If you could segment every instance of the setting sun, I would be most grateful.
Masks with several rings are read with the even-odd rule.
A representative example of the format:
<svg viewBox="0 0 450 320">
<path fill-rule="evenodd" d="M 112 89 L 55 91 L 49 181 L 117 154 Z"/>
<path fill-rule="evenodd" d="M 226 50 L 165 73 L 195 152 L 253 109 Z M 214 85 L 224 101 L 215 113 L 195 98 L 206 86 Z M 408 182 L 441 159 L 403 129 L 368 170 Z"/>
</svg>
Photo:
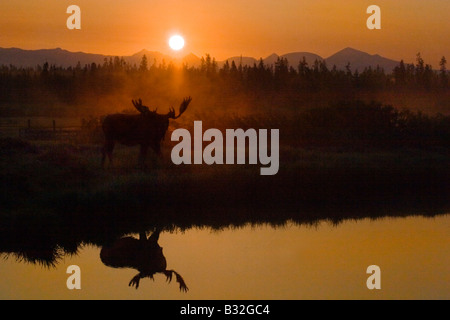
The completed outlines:
<svg viewBox="0 0 450 320">
<path fill-rule="evenodd" d="M 169 45 L 171 49 L 177 51 L 181 50 L 184 46 L 185 45 L 185 41 L 183 37 L 179 35 L 173 35 L 169 40 Z"/>
</svg>

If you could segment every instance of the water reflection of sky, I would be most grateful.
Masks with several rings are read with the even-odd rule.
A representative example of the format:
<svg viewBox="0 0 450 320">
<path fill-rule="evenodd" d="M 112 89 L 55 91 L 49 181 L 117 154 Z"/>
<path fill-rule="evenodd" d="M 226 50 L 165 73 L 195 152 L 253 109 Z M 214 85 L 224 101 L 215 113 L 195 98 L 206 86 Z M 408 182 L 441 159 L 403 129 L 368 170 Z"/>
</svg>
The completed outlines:
<svg viewBox="0 0 450 320">
<path fill-rule="evenodd" d="M 82 246 L 77 255 L 66 256 L 53 268 L 18 261 L 11 255 L 5 260 L 0 260 L 0 299 L 288 299 L 450 299 L 448 266 L 450 262 L 449 215 L 432 218 L 413 217 L 370 220 L 346 221 L 337 226 L 322 222 L 315 226 L 304 226 L 289 225 L 278 228 L 267 226 L 248 227 L 215 231 L 208 229 L 190 229 L 184 232 L 162 232 L 159 239 L 169 269 L 173 269 L 182 274 L 190 290 L 186 293 L 180 291 L 175 280 L 167 284 L 164 274 L 156 274 L 153 280 L 143 279 L 138 290 L 127 285 L 137 271 L 129 268 L 118 269 L 106 266 L 100 260 L 100 247 L 93 245 Z M 74 264 L 81 267 L 82 290 L 71 291 L 66 288 L 66 267 Z M 366 286 L 366 268 L 373 264 L 380 265 L 382 289 L 378 291 L 369 291 Z"/>
</svg>

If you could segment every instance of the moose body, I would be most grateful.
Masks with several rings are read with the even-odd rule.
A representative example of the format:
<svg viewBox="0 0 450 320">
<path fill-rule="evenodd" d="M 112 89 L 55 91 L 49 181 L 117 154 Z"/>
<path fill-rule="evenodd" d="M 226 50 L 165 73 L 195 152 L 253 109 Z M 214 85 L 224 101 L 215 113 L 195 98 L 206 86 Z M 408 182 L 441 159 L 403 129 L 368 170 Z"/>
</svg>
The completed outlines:
<svg viewBox="0 0 450 320">
<path fill-rule="evenodd" d="M 140 113 L 136 115 L 124 114 L 114 114 L 106 116 L 102 123 L 102 127 L 105 137 L 105 144 L 103 150 L 102 167 L 105 163 L 107 155 L 111 165 L 112 163 L 112 155 L 115 144 L 120 143 L 127 146 L 140 146 L 140 163 L 144 165 L 148 148 L 152 148 L 156 154 L 160 155 L 161 151 L 161 143 L 168 129 L 169 123 L 169 119 L 177 119 L 184 113 L 192 99 L 190 97 L 183 100 L 180 106 L 179 116 L 175 116 L 175 112 L 172 107 L 168 114 L 163 115 L 159 114 L 155 111 L 150 111 L 148 107 L 142 105 L 142 100 L 132 102 L 135 107 Z"/>
</svg>

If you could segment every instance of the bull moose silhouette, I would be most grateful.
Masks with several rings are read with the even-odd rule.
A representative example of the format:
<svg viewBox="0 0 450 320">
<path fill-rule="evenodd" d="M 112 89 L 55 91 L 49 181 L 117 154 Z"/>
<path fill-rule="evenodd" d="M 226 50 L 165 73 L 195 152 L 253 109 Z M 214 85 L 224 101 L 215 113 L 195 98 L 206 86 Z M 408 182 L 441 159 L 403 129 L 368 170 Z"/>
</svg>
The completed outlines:
<svg viewBox="0 0 450 320">
<path fill-rule="evenodd" d="M 145 167 L 145 160 L 148 148 L 152 148 L 156 154 L 160 155 L 161 151 L 161 143 L 168 129 L 169 123 L 169 119 L 178 119 L 186 110 L 193 98 L 187 97 L 181 102 L 178 116 L 175 115 L 175 111 L 172 106 L 167 114 L 158 114 L 157 110 L 151 111 L 148 107 L 143 105 L 141 98 L 138 101 L 132 100 L 133 106 L 141 113 L 136 115 L 124 114 L 111 114 L 105 117 L 102 124 L 102 128 L 105 136 L 105 143 L 102 152 L 102 166 L 104 167 L 107 155 L 112 166 L 112 153 L 117 142 L 127 146 L 140 146 L 140 164 Z"/>
</svg>

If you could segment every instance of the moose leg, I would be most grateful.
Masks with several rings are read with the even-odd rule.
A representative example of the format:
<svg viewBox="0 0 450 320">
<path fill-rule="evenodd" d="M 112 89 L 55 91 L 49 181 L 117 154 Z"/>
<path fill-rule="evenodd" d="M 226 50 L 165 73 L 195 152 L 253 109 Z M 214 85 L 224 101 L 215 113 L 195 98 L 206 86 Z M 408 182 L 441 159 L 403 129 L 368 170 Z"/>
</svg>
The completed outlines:
<svg viewBox="0 0 450 320">
<path fill-rule="evenodd" d="M 139 164 L 140 164 L 142 168 L 145 168 L 145 162 L 148 149 L 148 146 L 146 145 L 141 145 L 140 152 L 139 160 Z"/>
<path fill-rule="evenodd" d="M 156 170 L 159 166 L 159 161 L 161 157 L 162 154 L 161 149 L 161 144 L 158 140 L 157 142 L 152 143 L 151 147 L 154 152 L 156 155 L 152 163 L 154 168 L 156 168 Z"/>
<path fill-rule="evenodd" d="M 111 165 L 112 167 L 112 154 L 114 147 L 114 141 L 106 141 L 104 146 L 102 150 L 102 167 L 104 167 L 106 158 L 108 155 L 110 167 Z"/>
<path fill-rule="evenodd" d="M 160 142 L 156 142 L 154 146 L 153 147 L 153 148 L 155 152 L 158 157 L 161 156 L 161 144 Z"/>
<path fill-rule="evenodd" d="M 106 157 L 106 150 L 105 145 L 102 149 L 102 159 L 101 164 L 102 168 L 104 168 Z"/>
<path fill-rule="evenodd" d="M 149 238 L 148 241 L 153 243 L 156 244 L 158 243 L 156 242 L 158 242 L 161 230 L 157 229 L 156 229 Z"/>
</svg>

